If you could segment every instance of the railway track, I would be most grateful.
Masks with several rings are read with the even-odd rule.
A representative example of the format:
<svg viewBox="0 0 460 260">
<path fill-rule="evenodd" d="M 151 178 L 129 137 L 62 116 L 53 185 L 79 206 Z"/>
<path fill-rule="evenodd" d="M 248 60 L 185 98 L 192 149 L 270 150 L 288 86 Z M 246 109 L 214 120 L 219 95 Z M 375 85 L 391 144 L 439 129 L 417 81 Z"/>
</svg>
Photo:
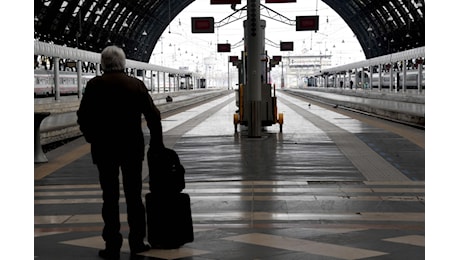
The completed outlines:
<svg viewBox="0 0 460 260">
<path fill-rule="evenodd" d="M 42 124 L 40 131 L 40 136 L 42 148 L 45 153 L 52 150 L 77 138 L 82 135 L 76 122 L 76 109 L 78 109 L 78 104 L 75 105 L 63 104 L 64 110 L 59 110 L 58 106 L 53 105 L 52 107 L 53 111 L 60 111 L 63 113 L 55 113 L 50 115 L 50 117 L 56 117 L 48 119 L 49 123 L 47 124 Z M 190 95 L 190 97 L 178 99 L 172 102 L 155 102 L 162 114 L 162 118 L 166 118 L 170 116 L 210 101 L 232 92 L 229 90 L 219 90 L 217 91 L 211 91 L 197 95 Z M 34 112 L 44 112 L 43 106 L 38 109 Z M 61 116 L 61 120 L 57 118 Z"/>
</svg>

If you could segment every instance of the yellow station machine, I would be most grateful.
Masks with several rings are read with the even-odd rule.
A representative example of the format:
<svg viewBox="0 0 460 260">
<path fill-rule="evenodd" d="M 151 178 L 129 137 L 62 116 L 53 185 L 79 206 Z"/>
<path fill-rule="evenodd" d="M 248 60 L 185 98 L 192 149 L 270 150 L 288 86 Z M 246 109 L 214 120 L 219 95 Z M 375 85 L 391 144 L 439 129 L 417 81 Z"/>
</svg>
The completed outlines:
<svg viewBox="0 0 460 260">
<path fill-rule="evenodd" d="M 284 116 L 283 113 L 278 113 L 276 91 L 275 86 L 265 80 L 269 78 L 270 68 L 276 65 L 281 60 L 281 56 L 274 56 L 271 60 L 267 55 L 261 62 L 264 69 L 264 75 L 262 78 L 261 92 L 260 113 L 259 115 L 261 126 L 269 126 L 278 123 L 280 128 L 281 133 L 284 120 Z M 236 105 L 238 108 L 237 112 L 233 115 L 235 132 L 238 132 L 238 124 L 247 126 L 250 119 L 250 115 L 247 111 L 251 104 L 249 98 L 249 87 L 244 80 L 246 72 L 245 67 L 246 69 L 247 53 L 242 51 L 242 59 L 235 60 L 231 60 L 232 64 L 238 67 L 239 75 L 239 86 L 236 92 Z"/>
<path fill-rule="evenodd" d="M 244 21 L 245 33 L 245 50 L 241 54 L 241 60 L 236 56 L 230 58 L 229 62 L 231 62 L 238 67 L 239 75 L 239 87 L 236 97 L 238 110 L 234 117 L 235 132 L 237 132 L 237 124 L 248 126 L 248 132 L 250 137 L 260 137 L 260 128 L 266 126 L 270 126 L 277 123 L 280 125 L 280 132 L 282 132 L 283 118 L 283 114 L 279 114 L 277 108 L 277 100 L 275 87 L 271 85 L 269 73 L 271 68 L 280 62 L 282 56 L 274 56 L 271 60 L 265 50 L 265 26 L 266 24 L 264 20 L 253 19 L 253 17 L 259 17 L 258 8 L 255 4 L 253 8 L 248 7 L 248 17 L 252 20 L 248 27 L 248 20 Z M 252 15 L 251 11 L 256 13 Z"/>
</svg>

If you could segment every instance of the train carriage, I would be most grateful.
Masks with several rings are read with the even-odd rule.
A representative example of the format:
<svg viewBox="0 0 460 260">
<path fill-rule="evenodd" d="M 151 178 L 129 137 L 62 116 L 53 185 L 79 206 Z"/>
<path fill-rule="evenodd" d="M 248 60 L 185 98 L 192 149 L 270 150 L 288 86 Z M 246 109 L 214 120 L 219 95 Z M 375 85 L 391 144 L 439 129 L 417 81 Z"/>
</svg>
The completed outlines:
<svg viewBox="0 0 460 260">
<path fill-rule="evenodd" d="M 34 97 L 43 97 L 50 96 L 55 94 L 54 83 L 54 72 L 47 70 L 39 70 L 34 71 Z M 61 95 L 68 95 L 77 94 L 78 92 L 77 76 L 76 72 L 60 71 L 59 74 L 59 90 Z M 89 73 L 82 73 L 82 88 L 84 88 L 89 80 L 95 76 L 95 74 Z"/>
</svg>

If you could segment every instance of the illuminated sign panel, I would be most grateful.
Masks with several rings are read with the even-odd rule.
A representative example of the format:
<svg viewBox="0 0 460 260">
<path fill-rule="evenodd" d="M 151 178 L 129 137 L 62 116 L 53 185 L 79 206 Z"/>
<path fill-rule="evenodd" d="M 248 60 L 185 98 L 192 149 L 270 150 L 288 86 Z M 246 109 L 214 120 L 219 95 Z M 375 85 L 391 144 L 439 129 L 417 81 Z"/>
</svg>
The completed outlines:
<svg viewBox="0 0 460 260">
<path fill-rule="evenodd" d="M 241 0 L 211 0 L 210 3 L 213 4 L 241 4 Z"/>
<path fill-rule="evenodd" d="M 191 18 L 192 26 L 192 33 L 214 33 L 214 18 L 212 17 L 193 17 Z"/>
<path fill-rule="evenodd" d="M 274 62 L 280 62 L 282 58 L 282 56 L 273 56 L 272 59 Z"/>
<path fill-rule="evenodd" d="M 269 3 L 283 3 L 296 2 L 296 0 L 267 0 L 264 2 Z"/>
<path fill-rule="evenodd" d="M 231 51 L 231 47 L 230 44 L 218 44 L 217 47 L 217 51 L 220 52 L 229 52 Z"/>
<path fill-rule="evenodd" d="M 296 19 L 296 31 L 317 31 L 319 27 L 319 16 L 297 16 Z"/>
<path fill-rule="evenodd" d="M 229 62 L 234 62 L 232 63 L 238 62 L 239 59 L 238 56 L 229 56 Z"/>
<path fill-rule="evenodd" d="M 280 51 L 293 51 L 293 42 L 280 42 Z"/>
<path fill-rule="evenodd" d="M 282 60 L 282 56 L 273 56 L 271 60 L 270 61 L 270 66 L 271 68 L 274 67 L 279 64 L 279 62 Z"/>
</svg>

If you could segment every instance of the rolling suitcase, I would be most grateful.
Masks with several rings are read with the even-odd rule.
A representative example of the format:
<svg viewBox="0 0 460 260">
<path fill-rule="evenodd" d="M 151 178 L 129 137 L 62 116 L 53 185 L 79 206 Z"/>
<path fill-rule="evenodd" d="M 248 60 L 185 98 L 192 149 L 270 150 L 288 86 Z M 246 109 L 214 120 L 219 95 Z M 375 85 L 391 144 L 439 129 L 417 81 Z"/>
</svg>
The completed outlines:
<svg viewBox="0 0 460 260">
<path fill-rule="evenodd" d="M 173 249 L 178 248 L 185 244 L 194 240 L 193 227 L 190 204 L 190 198 L 188 194 L 184 193 L 158 194 L 160 193 L 147 193 L 146 198 L 147 228 L 147 237 L 148 241 L 153 248 Z"/>
<path fill-rule="evenodd" d="M 149 183 L 150 193 L 146 194 L 147 234 L 148 241 L 153 248 L 160 248 L 169 249 L 178 248 L 183 245 L 194 240 L 193 227 L 191 213 L 190 198 L 188 194 L 180 192 L 185 188 L 184 174 L 185 170 L 181 164 L 177 154 L 173 149 L 166 148 L 159 151 L 154 152 L 149 149 L 147 156 L 149 171 Z"/>
<path fill-rule="evenodd" d="M 150 148 L 147 153 L 147 157 L 149 172 L 149 187 L 151 192 L 173 193 L 180 193 L 185 187 L 185 183 L 184 178 L 185 170 L 181 163 L 179 158 L 177 154 L 174 150 L 167 148 L 161 149 L 160 151 L 154 150 L 154 151 Z"/>
</svg>

